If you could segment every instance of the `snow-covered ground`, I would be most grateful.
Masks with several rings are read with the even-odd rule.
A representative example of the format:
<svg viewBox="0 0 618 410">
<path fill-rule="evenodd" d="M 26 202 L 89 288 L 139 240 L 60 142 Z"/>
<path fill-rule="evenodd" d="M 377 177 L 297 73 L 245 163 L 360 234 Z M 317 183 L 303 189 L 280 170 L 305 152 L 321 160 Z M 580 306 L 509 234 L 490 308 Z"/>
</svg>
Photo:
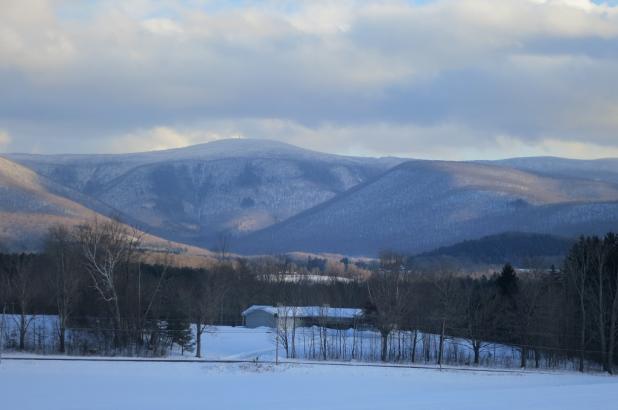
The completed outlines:
<svg viewBox="0 0 618 410">
<path fill-rule="evenodd" d="M 323 360 L 326 351 L 326 360 L 376 362 L 380 362 L 380 334 L 374 331 L 366 330 L 361 331 L 328 329 L 322 333 L 318 327 L 296 328 L 294 348 L 292 345 L 291 329 L 287 329 L 288 353 L 284 347 L 284 338 L 279 338 L 279 358 L 288 356 L 303 360 Z M 207 359 L 230 360 L 236 359 L 266 361 L 275 360 L 276 337 L 273 329 L 267 328 L 252 329 L 243 327 L 213 326 L 207 329 L 202 338 L 202 357 Z M 57 317 L 52 315 L 45 316 L 41 315 L 34 318 L 30 323 L 25 340 L 26 351 L 30 353 L 53 355 L 58 353 L 57 326 Z M 520 361 L 520 350 L 514 347 L 498 344 L 486 343 L 480 351 L 480 363 L 481 367 L 500 368 L 518 368 Z M 473 361 L 473 351 L 469 341 L 455 338 L 448 338 L 445 342 L 445 363 L 456 366 L 469 366 Z M 439 336 L 434 334 L 424 334 L 419 331 L 414 352 L 416 364 L 433 364 L 437 363 Z M 412 342 L 413 332 L 392 332 L 389 342 L 392 361 L 407 364 L 411 363 Z M 12 355 L 17 351 L 19 336 L 19 316 L 6 314 L 4 322 L 4 347 Z M 88 343 L 95 347 L 94 354 L 98 354 L 96 336 L 83 329 L 68 329 L 67 334 L 67 343 L 71 346 L 81 346 Z M 166 352 L 167 356 L 189 358 L 195 355 L 194 351 L 182 351 L 179 345 L 173 345 L 171 351 Z M 554 363 L 549 367 L 570 370 L 576 369 L 576 362 L 565 360 L 560 363 Z M 68 349 L 71 355 L 85 354 L 78 349 Z M 594 363 L 588 363 L 587 370 L 599 369 Z M 546 357 L 541 359 L 541 367 L 546 367 Z M 117 355 L 136 355 L 129 352 L 121 353 Z M 529 361 L 529 366 L 534 366 L 533 361 Z M 195 340 L 195 327 L 192 328 Z"/>
<path fill-rule="evenodd" d="M 339 409 L 538 409 L 616 409 L 618 401 L 618 378 L 598 375 L 560 374 L 460 372 L 416 369 L 287 364 L 278 366 L 257 364 L 151 363 L 51 361 L 5 361 L 0 364 L 0 408 L 13 410 L 26 409 L 68 410 L 125 409 L 174 410 L 191 409 Z"/>
<path fill-rule="evenodd" d="M 339 409 L 512 409 L 616 409 L 618 401 L 618 378 L 597 374 L 582 375 L 572 372 L 465 371 L 375 366 L 357 363 L 286 363 L 276 366 L 265 361 L 274 359 L 275 337 L 270 329 L 257 329 L 218 327 L 204 333 L 202 354 L 206 359 L 249 359 L 257 362 L 238 364 L 191 362 L 172 362 L 76 361 L 66 357 L 70 361 L 4 360 L 0 363 L 0 409 L 60 409 L 150 409 L 192 409 Z M 52 358 L 8 351 L 4 357 L 19 357 Z M 178 359 L 179 352 L 174 352 L 169 359 Z M 186 352 L 184 358 L 188 359 L 194 355 Z"/>
</svg>

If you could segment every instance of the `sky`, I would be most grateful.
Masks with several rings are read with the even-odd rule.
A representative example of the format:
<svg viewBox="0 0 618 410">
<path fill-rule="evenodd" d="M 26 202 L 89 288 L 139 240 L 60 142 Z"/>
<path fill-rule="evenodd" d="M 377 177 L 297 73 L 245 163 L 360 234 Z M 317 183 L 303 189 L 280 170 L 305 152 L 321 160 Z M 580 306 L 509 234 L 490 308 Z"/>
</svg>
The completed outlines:
<svg viewBox="0 0 618 410">
<path fill-rule="evenodd" d="M 543 155 L 583 158 L 618 157 L 618 1 L 562 0 L 341 0 L 333 1 L 311 0 L 2 0 L 0 15 L 0 152 L 57 153 L 119 153 L 174 148 L 231 137 L 274 139 L 312 149 L 340 154 L 464 160 Z"/>
</svg>

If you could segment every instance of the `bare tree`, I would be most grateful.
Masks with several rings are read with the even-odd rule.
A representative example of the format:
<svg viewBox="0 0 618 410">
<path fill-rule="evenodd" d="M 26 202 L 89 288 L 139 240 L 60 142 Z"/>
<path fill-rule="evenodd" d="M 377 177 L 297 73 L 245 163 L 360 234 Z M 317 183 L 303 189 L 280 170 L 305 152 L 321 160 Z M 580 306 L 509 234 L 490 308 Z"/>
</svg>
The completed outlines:
<svg viewBox="0 0 618 410">
<path fill-rule="evenodd" d="M 38 285 L 35 280 L 34 257 L 33 255 L 23 253 L 15 255 L 7 255 L 3 257 L 1 267 L 5 272 L 9 294 L 17 302 L 18 310 L 18 318 L 13 317 L 17 324 L 19 332 L 19 350 L 25 350 L 25 338 L 29 327 L 35 316 L 31 309 L 31 305 L 38 289 Z"/>
<path fill-rule="evenodd" d="M 482 349 L 490 345 L 487 340 L 490 334 L 493 323 L 494 316 L 492 313 L 494 309 L 492 305 L 492 293 L 487 281 L 483 280 L 478 281 L 470 280 L 466 280 L 460 296 L 456 302 L 457 304 L 456 308 L 463 313 L 463 327 L 465 330 L 465 336 L 473 351 L 474 356 L 473 363 L 478 366 L 480 363 L 480 354 Z"/>
<path fill-rule="evenodd" d="M 543 274 L 539 272 L 535 272 L 520 281 L 520 289 L 517 295 L 517 324 L 518 338 L 520 346 L 520 366 L 524 369 L 527 365 L 527 358 L 529 350 L 532 345 L 533 338 L 531 333 L 535 330 L 536 325 L 538 321 L 539 310 L 545 291 L 543 280 Z M 538 368 L 539 350 L 534 349 Z"/>
<path fill-rule="evenodd" d="M 585 354 L 587 337 L 587 295 L 589 291 L 588 274 L 592 264 L 592 256 L 589 241 L 582 238 L 575 244 L 565 262 L 565 270 L 570 286 L 574 291 L 577 301 L 579 312 L 579 371 L 583 373 L 584 369 Z"/>
<path fill-rule="evenodd" d="M 230 231 L 221 231 L 217 233 L 215 249 L 218 255 L 218 258 L 220 262 L 224 261 L 228 258 L 228 254 L 230 249 L 232 237 Z"/>
<path fill-rule="evenodd" d="M 439 342 L 438 365 L 443 365 L 444 343 L 446 335 L 446 330 L 447 320 L 454 316 L 452 309 L 453 309 L 454 298 L 457 293 L 455 276 L 452 272 L 444 271 L 435 275 L 432 282 L 436 289 L 438 296 L 439 308 L 438 308 L 440 324 L 440 337 Z"/>
<path fill-rule="evenodd" d="M 153 280 L 145 281 L 142 271 L 142 264 L 141 260 L 136 260 L 137 270 L 135 277 L 136 286 L 135 319 L 133 324 L 134 328 L 134 335 L 138 344 L 143 344 L 146 332 L 150 331 L 150 336 L 149 341 L 150 347 L 155 347 L 157 340 L 155 336 L 159 334 L 160 329 L 158 325 L 147 327 L 148 321 L 155 316 L 156 309 L 160 303 L 162 291 L 168 278 L 168 274 L 171 264 L 171 246 L 168 246 L 167 251 L 163 254 L 161 258 L 157 259 L 155 264 L 149 267 L 150 274 L 154 274 Z"/>
<path fill-rule="evenodd" d="M 82 283 L 82 278 L 79 265 L 80 263 L 77 239 L 65 226 L 59 225 L 50 228 L 45 247 L 46 253 L 51 260 L 53 267 L 51 273 L 48 277 L 48 281 L 54 297 L 58 315 L 58 329 L 59 351 L 65 353 L 66 335 L 67 324 L 71 317 L 80 294 Z"/>
<path fill-rule="evenodd" d="M 130 230 L 117 220 L 113 220 L 101 222 L 96 219 L 90 224 L 81 226 L 78 230 L 78 236 L 85 263 L 84 267 L 91 279 L 93 286 L 101 298 L 108 306 L 113 319 L 115 332 L 114 339 L 115 346 L 119 347 L 122 336 L 122 319 L 119 295 L 120 287 L 118 275 L 123 264 L 130 260 L 141 240 L 141 234 L 136 230 Z"/>
<path fill-rule="evenodd" d="M 408 293 L 409 285 L 400 269 L 377 272 L 367 283 L 369 298 L 372 305 L 368 315 L 374 323 L 381 336 L 381 361 L 388 361 L 388 340 L 391 332 L 399 327 L 404 319 L 408 305 Z"/>
<path fill-rule="evenodd" d="M 275 337 L 278 338 L 278 342 L 284 349 L 286 353 L 286 358 L 290 358 L 290 347 L 292 343 L 290 339 L 294 337 L 291 330 L 295 325 L 294 323 L 296 319 L 296 308 L 288 306 L 279 305 L 277 306 L 276 323 L 276 328 L 277 326 Z"/>
<path fill-rule="evenodd" d="M 190 306 L 191 315 L 196 327 L 196 357 L 201 358 L 202 336 L 209 326 L 213 325 L 219 316 L 219 312 L 229 290 L 228 273 L 226 266 L 219 265 L 215 267 L 213 272 L 200 272 L 191 285 L 190 296 L 191 301 Z"/>
</svg>

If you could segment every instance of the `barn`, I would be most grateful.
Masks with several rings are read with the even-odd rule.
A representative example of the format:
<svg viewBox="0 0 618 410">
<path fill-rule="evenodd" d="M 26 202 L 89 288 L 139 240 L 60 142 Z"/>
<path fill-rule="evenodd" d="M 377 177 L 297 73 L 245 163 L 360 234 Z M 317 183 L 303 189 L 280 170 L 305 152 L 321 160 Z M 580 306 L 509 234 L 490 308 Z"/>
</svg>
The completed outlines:
<svg viewBox="0 0 618 410">
<path fill-rule="evenodd" d="M 352 328 L 363 316 L 363 309 L 355 308 L 336 308 L 316 306 L 279 306 L 253 305 L 242 313 L 244 324 L 247 328 L 267 327 L 274 328 L 278 326 L 286 326 L 307 327 L 316 325 L 318 326 L 334 328 Z"/>
</svg>

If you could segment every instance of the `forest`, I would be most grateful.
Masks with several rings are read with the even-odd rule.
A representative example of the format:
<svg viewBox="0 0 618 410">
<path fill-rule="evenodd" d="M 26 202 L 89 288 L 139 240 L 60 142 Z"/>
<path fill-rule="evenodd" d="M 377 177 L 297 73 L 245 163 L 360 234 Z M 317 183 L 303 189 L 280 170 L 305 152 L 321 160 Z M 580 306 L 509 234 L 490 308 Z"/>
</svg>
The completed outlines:
<svg viewBox="0 0 618 410">
<path fill-rule="evenodd" d="M 545 269 L 518 271 L 508 263 L 492 275 L 474 277 L 444 268 L 416 271 L 408 267 L 405 255 L 384 251 L 368 275 L 347 275 L 343 272 L 325 272 L 329 279 L 317 281 L 309 274 L 324 264 L 310 257 L 306 266 L 299 266 L 285 257 L 244 258 L 227 256 L 204 268 L 176 267 L 165 252 L 147 258 L 139 232 L 113 220 L 96 221 L 73 228 L 58 226 L 49 230 L 43 253 L 0 253 L 0 306 L 5 320 L 9 316 L 18 330 L 15 340 L 6 340 L 5 348 L 37 351 L 37 345 L 28 342 L 36 318 L 46 314 L 57 317 L 54 348 L 57 353 L 144 356 L 165 356 L 173 346 L 201 355 L 202 336 L 209 327 L 217 325 L 242 326 L 242 311 L 252 305 L 357 307 L 365 312 L 352 332 L 339 332 L 340 353 L 325 349 L 311 355 L 312 359 L 356 359 L 353 351 L 345 356 L 346 337 L 357 337 L 355 332 L 372 331 L 379 335 L 379 349 L 373 359 L 386 362 L 413 362 L 421 358 L 441 364 L 459 360 L 449 351 L 457 340 L 466 342 L 471 354 L 464 364 L 484 366 L 483 353 L 490 344 L 500 344 L 519 351 L 519 367 L 560 368 L 568 364 L 581 371 L 598 369 L 612 374 L 616 368 L 618 321 L 618 237 L 610 232 L 604 237 L 581 237 L 571 248 L 561 266 Z M 278 336 L 290 358 L 295 356 L 295 349 L 288 351 L 289 329 L 279 329 Z M 420 341 L 428 335 L 436 337 L 433 345 Z M 352 263 L 346 257 L 344 270 Z"/>
</svg>

